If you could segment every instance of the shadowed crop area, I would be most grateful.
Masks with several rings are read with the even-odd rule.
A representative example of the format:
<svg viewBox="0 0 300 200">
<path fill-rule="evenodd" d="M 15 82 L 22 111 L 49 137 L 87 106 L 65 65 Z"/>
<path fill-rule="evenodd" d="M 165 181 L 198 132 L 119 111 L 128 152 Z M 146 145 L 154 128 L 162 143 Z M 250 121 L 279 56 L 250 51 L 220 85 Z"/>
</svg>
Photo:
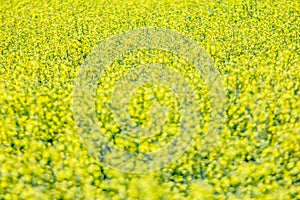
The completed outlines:
<svg viewBox="0 0 300 200">
<path fill-rule="evenodd" d="M 299 1 L 261 1 L 257 0 L 201 1 L 144 0 L 120 1 L 89 0 L 85 1 L 43 0 L 0 0 L 0 199 L 159 199 L 163 200 L 176 199 L 227 199 L 231 200 L 246 199 L 300 199 L 300 126 Z M 171 162 L 162 164 L 160 169 L 142 173 L 125 172 L 110 166 L 103 161 L 105 152 L 94 155 L 78 132 L 83 131 L 89 136 L 89 128 L 77 123 L 82 118 L 76 118 L 74 111 L 74 93 L 80 71 L 91 57 L 93 50 L 111 37 L 147 27 L 170 30 L 191 39 L 207 52 L 222 80 L 225 103 L 223 107 L 226 117 L 219 124 L 222 128 L 213 139 L 209 133 L 214 108 L 206 78 L 191 62 L 175 52 L 164 49 L 149 49 L 129 50 L 111 62 L 99 76 L 94 95 L 95 120 L 91 123 L 97 125 L 109 143 L 120 150 L 137 156 L 159 151 L 170 142 L 175 149 L 184 149 L 180 146 L 188 137 L 172 140 L 180 130 L 193 129 L 193 139 L 182 155 L 175 159 L 169 154 Z M 182 81 L 167 81 L 160 84 L 146 82 L 133 90 L 129 86 L 141 76 L 149 79 L 137 70 L 148 64 L 158 64 L 156 68 L 145 68 L 145 72 L 162 73 L 157 80 L 172 73 L 181 75 Z M 187 90 L 195 93 L 193 101 L 184 98 L 168 87 L 178 83 L 188 84 Z M 191 102 L 199 119 L 195 120 L 189 115 L 183 116 L 183 102 Z M 125 96 L 128 104 L 127 113 L 113 111 L 122 109 Z M 77 107 L 79 113 L 88 111 Z M 164 71 L 162 66 L 166 66 L 170 71 Z M 121 157 L 119 162 L 127 162 Z M 136 163 L 130 163 L 134 169 Z M 107 147 L 107 152 L 114 153 Z"/>
</svg>

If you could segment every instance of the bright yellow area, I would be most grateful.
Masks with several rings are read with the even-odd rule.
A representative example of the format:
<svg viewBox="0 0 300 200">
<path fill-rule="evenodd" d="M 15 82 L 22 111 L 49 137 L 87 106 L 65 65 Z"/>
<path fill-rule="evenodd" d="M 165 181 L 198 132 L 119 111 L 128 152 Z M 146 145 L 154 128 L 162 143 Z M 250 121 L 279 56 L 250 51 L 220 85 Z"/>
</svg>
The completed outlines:
<svg viewBox="0 0 300 200">
<path fill-rule="evenodd" d="M 253 0 L 239 1 L 175 1 L 171 0 L 161 1 L 156 0 L 144 1 L 113 1 L 93 0 L 81 1 L 1 0 L 0 7 L 0 199 L 252 199 L 300 199 L 300 117 L 299 14 L 299 1 L 288 0 L 264 1 Z M 209 117 L 209 107 L 204 94 L 199 96 L 199 109 L 203 114 L 203 120 L 195 141 L 183 156 L 176 162 L 161 170 L 148 174 L 123 174 L 107 167 L 97 159 L 89 155 L 78 135 L 72 113 L 72 94 L 76 77 L 87 55 L 99 44 L 114 35 L 143 27 L 157 27 L 170 29 L 182 33 L 199 43 L 211 56 L 222 77 L 226 92 L 227 102 L 226 108 L 227 120 L 218 141 L 210 153 L 200 153 L 202 137 L 207 129 Z M 151 103 L 140 99 L 145 94 L 154 96 L 153 91 L 146 87 L 141 89 L 132 100 L 131 113 L 137 119 L 149 124 L 149 108 Z M 198 76 L 189 76 L 195 74 L 183 60 L 177 59 L 183 75 L 188 77 L 194 88 L 206 92 L 205 87 Z M 133 62 L 159 62 L 165 58 L 167 63 L 176 56 L 150 56 L 140 51 L 139 58 L 129 57 L 124 61 L 126 66 Z M 119 72 L 112 70 L 112 78 L 99 85 L 97 107 L 99 111 L 106 99 L 100 96 L 106 92 L 104 85 L 113 86 L 113 77 L 119 77 L 123 73 L 121 67 Z M 111 122 L 109 113 L 98 112 L 99 124 L 104 128 L 108 126 L 107 134 L 113 134 L 119 130 Z M 167 106 L 177 108 L 176 98 L 163 88 L 156 88 Z M 177 127 L 175 123 L 166 134 L 156 135 L 157 141 L 167 141 Z M 147 141 L 141 147 L 140 151 L 156 150 L 159 146 Z M 142 108 L 133 109 L 134 102 L 141 102 L 146 109 L 144 114 L 139 115 L 135 112 L 144 112 Z M 127 141 L 117 140 L 120 146 L 133 145 Z M 180 119 L 175 113 L 171 113 L 168 119 Z M 123 65 L 116 62 L 112 65 Z M 131 151 L 138 151 L 132 147 Z"/>
</svg>

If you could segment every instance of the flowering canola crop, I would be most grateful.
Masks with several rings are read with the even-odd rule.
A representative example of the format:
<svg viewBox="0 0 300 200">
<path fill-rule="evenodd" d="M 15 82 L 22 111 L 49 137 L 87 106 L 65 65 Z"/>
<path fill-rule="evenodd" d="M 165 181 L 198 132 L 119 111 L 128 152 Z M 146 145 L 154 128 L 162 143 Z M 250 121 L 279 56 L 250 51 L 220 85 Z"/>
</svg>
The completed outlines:
<svg viewBox="0 0 300 200">
<path fill-rule="evenodd" d="M 299 1 L 260 1 L 256 0 L 202 1 L 160 1 L 156 0 L 110 1 L 60 1 L 56 0 L 42 1 L 16 0 L 6 1 L 2 0 L 0 4 L 0 133 L 0 199 L 231 199 L 300 199 L 300 122 L 299 9 Z M 107 166 L 98 159 L 90 155 L 78 135 L 72 111 L 72 95 L 77 76 L 87 57 L 97 45 L 113 36 L 143 27 L 163 28 L 178 32 L 194 40 L 210 55 L 222 79 L 226 96 L 226 119 L 221 133 L 211 150 L 206 152 L 201 150 L 201 142 L 209 127 L 211 107 L 206 86 L 199 73 L 186 61 L 177 55 L 160 50 L 140 50 L 112 62 L 111 68 L 98 84 L 96 105 L 98 124 L 117 146 L 130 152 L 146 152 L 158 150 L 168 143 L 177 131 L 180 117 L 175 111 L 180 107 L 176 98 L 168 89 L 150 84 L 138 89 L 130 101 L 129 112 L 135 122 L 146 125 L 150 123 L 149 115 L 153 102 L 149 100 L 155 97 L 158 102 L 173 110 L 166 118 L 167 125 L 162 133 L 143 140 L 125 140 L 121 137 L 119 128 L 113 122 L 113 117 L 106 106 L 111 95 L 108 91 L 115 86 L 117 80 L 137 64 L 154 63 L 164 63 L 182 74 L 199 94 L 197 98 L 202 118 L 193 141 L 187 150 L 178 160 L 159 170 L 144 174 L 124 173 Z"/>
</svg>

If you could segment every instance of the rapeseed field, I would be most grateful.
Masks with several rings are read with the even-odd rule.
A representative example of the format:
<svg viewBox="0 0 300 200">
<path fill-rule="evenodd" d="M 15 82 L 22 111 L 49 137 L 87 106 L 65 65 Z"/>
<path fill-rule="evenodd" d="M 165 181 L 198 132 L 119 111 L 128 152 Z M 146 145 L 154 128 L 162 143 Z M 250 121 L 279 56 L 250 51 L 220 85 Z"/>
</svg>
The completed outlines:
<svg viewBox="0 0 300 200">
<path fill-rule="evenodd" d="M 114 1 L 94 0 L 81 1 L 57 0 L 1 0 L 0 7 L 0 199 L 214 199 L 300 199 L 300 124 L 299 1 L 275 0 L 232 0 L 224 1 L 204 0 L 165 1 L 151 0 Z M 188 39 L 186 43 L 175 37 L 166 44 L 170 47 L 192 43 L 199 45 L 209 58 L 217 78 L 209 84 L 206 80 L 212 77 L 201 74 L 192 61 L 183 57 L 182 51 L 163 49 L 134 49 L 117 56 L 128 34 L 139 33 L 149 29 L 149 34 L 171 33 Z M 82 122 L 98 126 L 109 143 L 134 156 L 145 155 L 149 152 L 158 152 L 169 143 L 174 143 L 173 147 L 183 154 L 169 154 L 158 153 L 153 162 L 154 169 L 133 163 L 121 154 L 115 154 L 114 162 L 106 163 L 105 156 L 107 152 L 114 154 L 109 147 L 106 152 L 92 152 L 86 138 L 96 139 L 100 137 L 89 134 L 91 128 Z M 94 95 L 95 120 L 89 121 L 91 115 L 79 115 L 89 113 L 77 105 L 87 105 L 84 91 L 81 99 L 76 95 L 84 79 L 94 77 L 82 75 L 91 63 L 99 68 L 100 64 L 91 62 L 93 58 L 110 49 L 108 55 L 114 57 L 102 72 L 96 80 Z M 162 74 L 165 79 L 160 76 L 143 76 L 146 81 L 131 94 L 133 87 L 140 86 L 133 81 L 142 71 Z M 193 91 L 194 99 L 190 100 L 169 89 L 183 83 L 177 90 Z M 190 115 L 182 115 L 183 105 L 195 109 L 186 111 L 200 117 L 196 125 Z M 171 139 L 181 130 L 192 130 L 193 138 L 183 134 L 177 141 Z M 216 80 L 220 81 L 218 93 L 215 103 L 211 100 L 211 89 L 216 87 Z M 103 45 L 108 41 L 116 42 L 118 49 Z M 163 46 L 169 38 L 161 38 L 154 44 Z M 126 131 L 134 133 L 138 137 L 124 136 Z M 216 105 L 222 105 L 220 112 L 215 111 Z M 183 147 L 188 139 L 192 139 L 187 148 Z M 162 84 L 152 84 L 153 77 Z M 155 68 L 139 68 L 155 64 Z M 222 117 L 216 118 L 212 113 L 218 114 L 222 113 Z M 219 131 L 210 134 L 211 127 Z"/>
</svg>

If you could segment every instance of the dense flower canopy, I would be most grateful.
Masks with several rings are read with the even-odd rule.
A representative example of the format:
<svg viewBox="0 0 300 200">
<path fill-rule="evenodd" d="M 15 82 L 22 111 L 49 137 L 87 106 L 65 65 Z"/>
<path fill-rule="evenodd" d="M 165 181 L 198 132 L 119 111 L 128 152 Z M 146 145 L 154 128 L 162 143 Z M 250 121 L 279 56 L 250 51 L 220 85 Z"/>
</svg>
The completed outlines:
<svg viewBox="0 0 300 200">
<path fill-rule="evenodd" d="M 144 0 L 122 1 L 106 1 L 102 0 L 74 1 L 8 0 L 0 3 L 0 152 L 0 199 L 251 199 L 300 199 L 300 118 L 299 11 L 299 1 L 249 1 L 213 1 Z M 152 97 L 167 107 L 174 110 L 167 115 L 168 124 L 164 132 L 143 141 L 137 140 L 124 140 L 120 135 L 120 130 L 113 122 L 113 117 L 106 106 L 111 96 L 109 89 L 113 88 L 118 78 L 134 67 L 136 63 L 163 63 L 179 71 L 199 94 L 197 98 L 202 119 L 194 140 L 183 156 L 160 170 L 143 174 L 124 173 L 108 167 L 98 159 L 90 155 L 78 135 L 72 111 L 72 95 L 77 75 L 86 58 L 94 47 L 113 36 L 133 29 L 151 27 L 170 29 L 190 37 L 207 51 L 221 75 L 226 95 L 226 121 L 217 141 L 209 152 L 201 151 L 201 143 L 209 127 L 211 107 L 208 92 L 204 81 L 191 65 L 177 55 L 160 50 L 147 51 L 140 50 L 114 61 L 108 73 L 98 84 L 96 105 L 98 124 L 118 147 L 123 148 L 131 152 L 143 152 L 154 151 L 167 144 L 174 135 L 180 116 L 175 112 L 179 106 L 175 96 L 166 88 L 149 85 L 138 89 L 130 101 L 129 110 L 136 123 L 147 124 L 151 122 L 149 118 Z"/>
</svg>

